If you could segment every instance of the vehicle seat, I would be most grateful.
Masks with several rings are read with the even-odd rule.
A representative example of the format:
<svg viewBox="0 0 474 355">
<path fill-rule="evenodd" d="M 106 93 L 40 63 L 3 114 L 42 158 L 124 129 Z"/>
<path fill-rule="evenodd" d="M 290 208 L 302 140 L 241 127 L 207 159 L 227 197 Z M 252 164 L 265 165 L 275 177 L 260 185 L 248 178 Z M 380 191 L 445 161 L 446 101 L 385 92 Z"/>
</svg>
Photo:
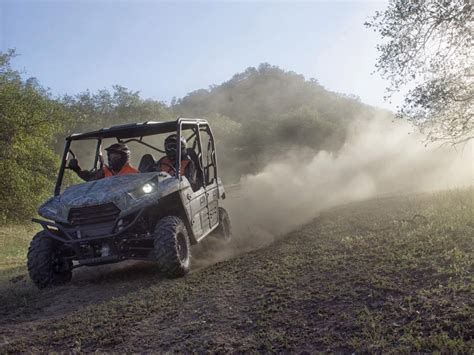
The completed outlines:
<svg viewBox="0 0 474 355">
<path fill-rule="evenodd" d="M 139 172 L 144 173 L 155 171 L 155 161 L 154 157 L 150 154 L 147 154 L 143 155 L 140 161 L 138 168 Z"/>
<path fill-rule="evenodd" d="M 193 148 L 187 148 L 186 152 L 191 161 L 194 163 L 196 171 L 197 189 L 198 189 L 204 186 L 204 178 L 203 169 L 201 165 L 199 156 L 195 151 Z"/>
</svg>

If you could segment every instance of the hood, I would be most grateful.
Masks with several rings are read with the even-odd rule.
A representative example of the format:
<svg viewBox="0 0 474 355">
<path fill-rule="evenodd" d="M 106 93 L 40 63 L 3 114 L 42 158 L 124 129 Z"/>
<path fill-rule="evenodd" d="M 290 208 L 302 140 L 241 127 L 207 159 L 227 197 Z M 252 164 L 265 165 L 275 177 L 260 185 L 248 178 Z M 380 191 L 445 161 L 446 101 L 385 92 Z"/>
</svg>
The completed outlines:
<svg viewBox="0 0 474 355">
<path fill-rule="evenodd" d="M 39 208 L 39 213 L 42 217 L 60 222 L 67 223 L 70 208 L 84 207 L 104 204 L 109 203 L 114 203 L 121 211 L 121 216 L 127 215 L 151 203 L 156 203 L 159 198 L 179 190 L 179 182 L 173 177 L 167 174 L 153 172 L 151 173 L 130 174 L 110 177 L 71 186 L 65 189 L 63 193 L 50 199 Z M 153 183 L 155 188 L 149 193 L 145 194 L 141 193 L 142 187 L 148 183 Z"/>
</svg>

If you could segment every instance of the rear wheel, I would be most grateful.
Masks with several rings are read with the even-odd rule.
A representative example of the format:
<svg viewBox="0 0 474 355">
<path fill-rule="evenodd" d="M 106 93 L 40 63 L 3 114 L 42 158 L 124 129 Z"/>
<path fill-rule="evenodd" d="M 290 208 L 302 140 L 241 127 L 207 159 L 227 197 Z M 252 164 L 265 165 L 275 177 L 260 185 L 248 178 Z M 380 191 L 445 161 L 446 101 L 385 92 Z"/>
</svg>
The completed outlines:
<svg viewBox="0 0 474 355">
<path fill-rule="evenodd" d="M 69 282 L 72 277 L 72 261 L 64 259 L 59 252 L 58 243 L 52 239 L 43 231 L 36 234 L 32 240 L 28 251 L 27 262 L 29 274 L 32 280 L 38 288 L 42 288 L 59 285 Z"/>
<path fill-rule="evenodd" d="M 227 242 L 231 240 L 232 238 L 232 231 L 231 224 L 229 216 L 227 212 L 224 208 L 220 207 L 219 207 L 218 211 L 219 217 L 219 225 L 216 229 L 212 234 L 212 236 Z"/>
<path fill-rule="evenodd" d="M 188 234 L 185 226 L 183 222 L 179 217 L 173 216 L 168 216 L 163 218 L 158 222 L 154 232 L 154 248 L 156 260 L 161 271 L 168 277 L 178 277 L 186 275 L 190 268 L 191 258 L 190 243 Z"/>
</svg>

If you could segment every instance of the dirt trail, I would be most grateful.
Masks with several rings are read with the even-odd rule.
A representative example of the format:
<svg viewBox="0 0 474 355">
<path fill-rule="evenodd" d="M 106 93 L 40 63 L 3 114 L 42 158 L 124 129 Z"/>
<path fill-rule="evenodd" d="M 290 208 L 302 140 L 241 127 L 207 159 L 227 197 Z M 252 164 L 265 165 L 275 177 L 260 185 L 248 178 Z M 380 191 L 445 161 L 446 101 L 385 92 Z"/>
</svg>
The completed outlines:
<svg viewBox="0 0 474 355">
<path fill-rule="evenodd" d="M 14 277 L 2 286 L 0 297 L 0 327 L 4 325 L 19 324 L 26 322 L 61 317 L 92 304 L 97 304 L 138 291 L 160 282 L 165 279 L 157 273 L 156 264 L 137 261 L 131 261 L 118 264 L 75 270 L 72 282 L 66 285 L 44 290 L 37 290 L 30 282 L 26 273 Z M 199 272 L 209 265 L 216 262 L 225 256 L 217 254 L 208 259 L 196 259 L 191 273 Z M 209 256 L 209 251 L 204 254 Z"/>
<path fill-rule="evenodd" d="M 444 197 L 409 197 L 379 200 L 349 205 L 323 213 L 320 217 L 264 248 L 244 253 L 212 265 L 226 253 L 201 250 L 196 263 L 199 267 L 185 278 L 173 280 L 161 279 L 154 271 L 153 265 L 142 263 L 75 274 L 71 285 L 38 292 L 26 281 L 11 283 L 9 296 L 2 291 L 0 332 L 3 342 L 0 351 L 184 351 L 355 351 L 413 351 L 422 350 L 472 351 L 473 307 L 472 275 L 460 267 L 472 261 L 474 226 L 463 222 L 472 220 L 472 190 L 468 193 L 459 193 L 453 199 Z M 445 256 L 451 253 L 457 257 L 447 262 Z M 412 218 L 418 213 L 425 218 Z"/>
</svg>

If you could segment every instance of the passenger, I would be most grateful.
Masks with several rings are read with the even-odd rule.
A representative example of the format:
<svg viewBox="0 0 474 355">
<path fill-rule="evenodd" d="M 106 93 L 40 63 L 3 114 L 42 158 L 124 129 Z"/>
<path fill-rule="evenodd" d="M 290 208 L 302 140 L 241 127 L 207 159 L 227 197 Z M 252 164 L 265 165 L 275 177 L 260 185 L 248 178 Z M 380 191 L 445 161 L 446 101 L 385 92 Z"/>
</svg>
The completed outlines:
<svg viewBox="0 0 474 355">
<path fill-rule="evenodd" d="M 104 164 L 101 170 L 82 170 L 80 167 L 77 159 L 71 159 L 68 165 L 69 168 L 76 172 L 81 179 L 88 181 L 96 180 L 111 176 L 138 173 L 137 169 L 131 166 L 129 162 L 130 158 L 130 150 L 126 144 L 122 143 L 115 143 L 105 149 L 107 152 L 108 162 L 108 166 Z"/>
<path fill-rule="evenodd" d="M 165 139 L 164 146 L 166 155 L 157 162 L 158 171 L 166 172 L 171 175 L 174 175 L 176 171 L 175 168 L 176 164 L 177 144 L 177 134 L 172 134 Z M 187 153 L 187 144 L 186 140 L 183 136 L 181 139 L 181 156 L 180 175 L 186 177 L 190 183 L 193 189 L 196 189 L 196 169 L 193 161 L 189 157 Z"/>
</svg>

